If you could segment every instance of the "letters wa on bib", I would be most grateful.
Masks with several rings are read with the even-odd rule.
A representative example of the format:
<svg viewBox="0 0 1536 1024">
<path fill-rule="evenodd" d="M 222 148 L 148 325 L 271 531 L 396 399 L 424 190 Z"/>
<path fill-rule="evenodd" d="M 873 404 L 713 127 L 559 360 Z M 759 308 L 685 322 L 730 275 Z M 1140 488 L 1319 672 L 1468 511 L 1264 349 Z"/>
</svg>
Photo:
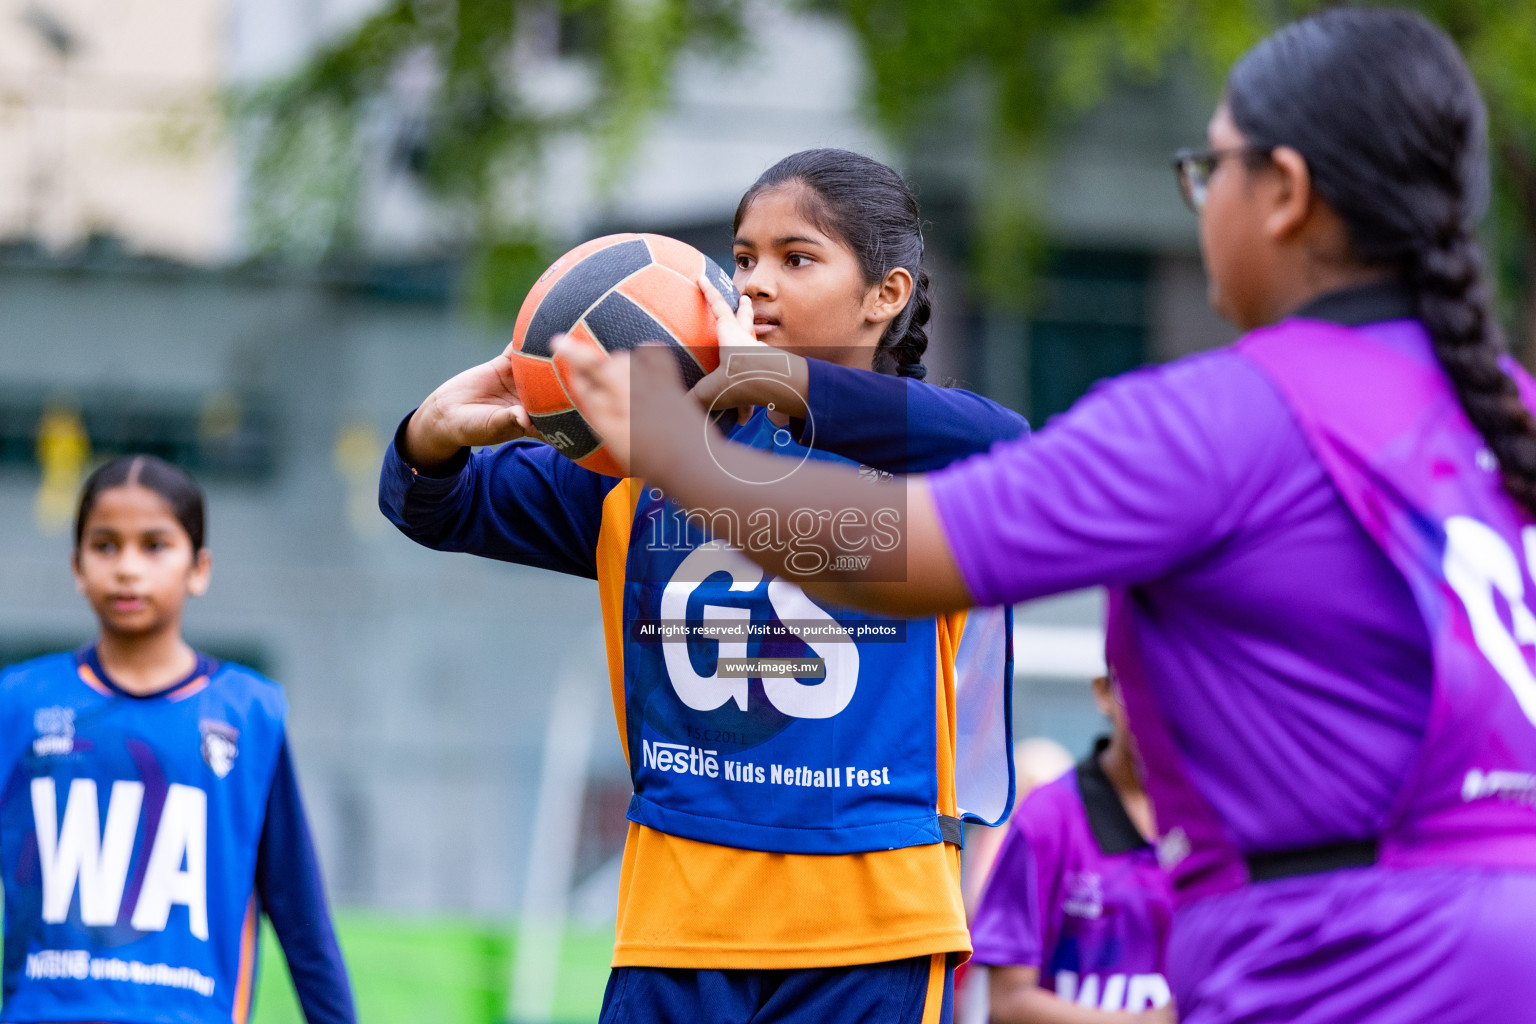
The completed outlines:
<svg viewBox="0 0 1536 1024">
<path fill-rule="evenodd" d="M 90 647 L 13 666 L 0 675 L 0 759 L 7 782 L 0 800 L 0 857 L 5 889 L 4 1015 L 7 1021 L 132 1021 L 246 1020 L 254 993 L 260 913 L 265 909 L 277 929 L 308 1021 L 344 1024 L 355 1019 L 344 967 L 340 960 L 286 748 L 286 702 L 278 686 L 244 667 L 200 656 L 192 675 L 160 693 L 139 697 L 115 687 Z"/>
</svg>

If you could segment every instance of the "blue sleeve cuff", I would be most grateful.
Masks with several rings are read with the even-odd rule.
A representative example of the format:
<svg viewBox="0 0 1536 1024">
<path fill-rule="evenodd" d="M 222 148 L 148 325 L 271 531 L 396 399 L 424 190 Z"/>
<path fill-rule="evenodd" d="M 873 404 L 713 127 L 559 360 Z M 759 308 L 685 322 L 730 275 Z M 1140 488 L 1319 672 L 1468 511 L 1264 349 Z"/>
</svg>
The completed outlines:
<svg viewBox="0 0 1536 1024">
<path fill-rule="evenodd" d="M 428 479 L 440 478 L 449 479 L 461 473 L 468 463 L 472 451 L 467 447 L 461 447 L 453 457 L 435 472 L 422 471 L 409 466 L 399 454 L 404 449 L 405 432 L 411 419 L 417 410 L 413 410 L 400 421 L 395 432 L 391 448 L 400 462 L 418 476 Z"/>
<path fill-rule="evenodd" d="M 399 528 L 406 529 L 405 511 L 408 497 L 413 491 L 420 497 L 435 503 L 465 485 L 464 473 L 469 461 L 470 449 L 464 448 L 434 475 L 421 472 L 408 464 L 401 455 L 404 432 L 415 410 L 401 420 L 384 456 L 380 479 L 379 506 L 384 515 Z"/>
<path fill-rule="evenodd" d="M 600 476 L 573 464 L 544 443 L 519 439 L 473 453 L 463 450 L 434 476 L 414 469 L 401 456 L 401 426 L 384 454 L 380 475 L 379 504 L 384 516 L 413 541 L 437 550 L 462 552 L 591 578 L 596 575 L 595 558 L 604 498 L 618 479 Z"/>
</svg>

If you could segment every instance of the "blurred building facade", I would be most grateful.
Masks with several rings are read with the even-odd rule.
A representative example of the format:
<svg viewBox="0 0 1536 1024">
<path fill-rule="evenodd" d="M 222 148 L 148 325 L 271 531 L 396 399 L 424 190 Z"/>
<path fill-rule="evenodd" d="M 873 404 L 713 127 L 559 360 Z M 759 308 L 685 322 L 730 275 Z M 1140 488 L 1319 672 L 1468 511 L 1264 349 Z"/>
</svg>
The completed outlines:
<svg viewBox="0 0 1536 1024">
<path fill-rule="evenodd" d="M 597 650 L 595 591 L 588 582 L 415 548 L 386 524 L 374 506 L 378 455 L 399 420 L 439 381 L 498 350 L 503 341 L 459 310 L 431 204 L 399 168 L 376 167 L 366 182 L 370 249 L 350 265 L 317 271 L 249 267 L 244 256 L 239 147 L 220 120 L 220 89 L 293 68 L 316 44 L 372 8 L 368 0 L 0 0 L 0 460 L 0 663 L 86 641 L 93 625 L 67 574 L 73 490 L 95 459 L 122 451 L 153 450 L 192 467 L 209 489 L 216 584 L 188 615 L 191 639 L 216 653 L 252 662 L 288 687 L 295 752 L 331 887 L 340 901 L 392 909 L 506 915 L 520 905 L 554 680 Z M 1218 343 L 1229 335 L 1205 308 L 1192 219 L 1179 202 L 1166 154 L 1199 138 L 1205 116 L 1198 90 L 1179 83 L 1119 96 L 1083 122 L 1041 165 L 1051 257 L 1032 316 L 993 311 L 967 297 L 968 251 L 981 176 L 975 133 L 960 115 L 904 152 L 884 143 L 861 112 L 862 74 L 855 42 L 835 22 L 763 4 L 749 55 L 728 66 L 692 58 L 679 71 L 675 105 L 656 119 L 615 190 L 596 189 L 593 156 L 578 143 L 552 155 L 559 168 L 538 200 L 556 234 L 574 241 L 608 229 L 657 230 L 681 236 L 728 262 L 730 217 L 741 191 L 776 158 L 806 146 L 839 145 L 872 153 L 907 169 L 923 193 L 939 296 L 930 366 L 1039 418 L 1064 408 L 1094 378 Z M 1084 593 L 1025 609 L 1018 726 L 1082 748 L 1096 721 L 1083 681 L 1096 667 L 1101 598 Z M 622 839 L 626 776 L 610 717 L 603 716 L 593 749 L 574 881 L 594 877 L 593 914 L 603 913 L 603 866 Z M 527 58 L 554 90 L 580 72 L 546 51 Z"/>
<path fill-rule="evenodd" d="M 154 3 L 114 3 L 101 0 L 7 1 L 0 5 L 0 237 L 30 239 L 55 250 L 75 245 L 91 235 L 110 235 L 166 257 L 195 262 L 229 259 L 236 244 L 238 173 L 221 120 L 226 6 L 219 0 L 158 0 Z"/>
</svg>

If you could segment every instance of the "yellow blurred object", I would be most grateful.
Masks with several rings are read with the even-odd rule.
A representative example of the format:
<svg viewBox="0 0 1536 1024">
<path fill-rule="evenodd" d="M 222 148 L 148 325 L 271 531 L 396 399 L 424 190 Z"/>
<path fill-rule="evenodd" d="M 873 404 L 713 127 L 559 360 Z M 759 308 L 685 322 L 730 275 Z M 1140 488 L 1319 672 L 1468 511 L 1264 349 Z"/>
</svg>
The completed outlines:
<svg viewBox="0 0 1536 1024">
<path fill-rule="evenodd" d="M 337 438 L 334 450 L 334 466 L 347 484 L 346 513 L 349 524 L 358 535 L 366 537 L 380 533 L 386 522 L 377 506 L 377 481 L 383 444 L 377 431 L 372 425 L 361 421 L 354 421 L 343 426 Z"/>
<path fill-rule="evenodd" d="M 239 396 L 227 391 L 215 391 L 205 395 L 200 411 L 198 425 L 199 441 L 222 441 L 230 439 L 239 433 L 243 420 L 243 409 Z"/>
<path fill-rule="evenodd" d="M 35 519 L 39 531 L 47 535 L 55 535 L 64 531 L 70 523 L 73 515 L 76 496 L 91 456 L 90 440 L 77 409 L 59 406 L 46 408 L 39 421 L 37 431 L 36 456 L 41 472 L 41 478 L 35 501 Z"/>
</svg>

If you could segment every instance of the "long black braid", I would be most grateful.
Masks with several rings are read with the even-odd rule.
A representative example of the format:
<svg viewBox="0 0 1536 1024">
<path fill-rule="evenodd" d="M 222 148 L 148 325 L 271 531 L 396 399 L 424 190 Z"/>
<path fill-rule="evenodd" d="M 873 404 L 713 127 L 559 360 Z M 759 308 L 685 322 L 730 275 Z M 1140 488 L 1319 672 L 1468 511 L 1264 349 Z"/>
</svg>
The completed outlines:
<svg viewBox="0 0 1536 1024">
<path fill-rule="evenodd" d="M 1536 514 L 1536 420 L 1521 402 L 1515 383 L 1501 366 L 1505 345 L 1493 314 L 1482 252 L 1472 231 L 1488 205 L 1487 112 L 1470 73 L 1451 39 L 1417 14 L 1381 8 L 1335 8 L 1289 26 L 1258 44 L 1232 69 L 1225 94 L 1233 120 L 1249 144 L 1264 148 L 1289 146 L 1304 156 L 1317 194 L 1345 221 L 1354 255 L 1364 263 L 1393 269 L 1413 291 L 1420 316 L 1467 415 L 1497 460 L 1506 491 L 1529 512 Z"/>
</svg>

